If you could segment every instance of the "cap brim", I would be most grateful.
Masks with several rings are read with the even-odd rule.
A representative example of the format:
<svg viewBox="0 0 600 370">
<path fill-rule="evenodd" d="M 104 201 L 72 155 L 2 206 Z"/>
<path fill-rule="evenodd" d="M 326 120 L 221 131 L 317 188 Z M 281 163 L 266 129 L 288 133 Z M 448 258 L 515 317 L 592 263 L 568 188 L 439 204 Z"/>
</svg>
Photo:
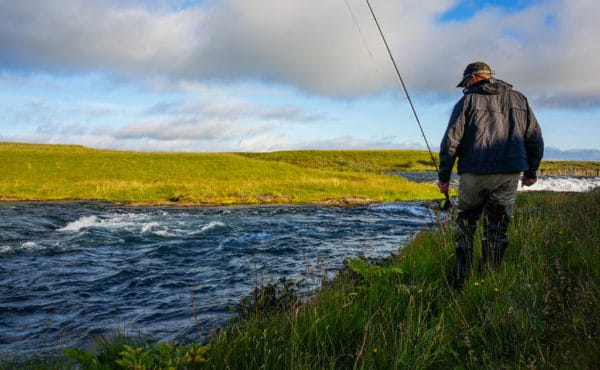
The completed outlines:
<svg viewBox="0 0 600 370">
<path fill-rule="evenodd" d="M 469 76 L 465 77 L 456 85 L 457 88 L 461 87 L 465 87 L 465 83 Z"/>
</svg>

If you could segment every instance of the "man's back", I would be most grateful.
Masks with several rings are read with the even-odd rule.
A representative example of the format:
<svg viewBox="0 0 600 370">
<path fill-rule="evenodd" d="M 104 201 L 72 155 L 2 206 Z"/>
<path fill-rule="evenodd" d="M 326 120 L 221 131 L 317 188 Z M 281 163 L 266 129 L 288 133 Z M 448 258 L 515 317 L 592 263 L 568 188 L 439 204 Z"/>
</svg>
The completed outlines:
<svg viewBox="0 0 600 370">
<path fill-rule="evenodd" d="M 455 105 L 441 148 L 441 171 L 451 170 L 450 164 L 458 157 L 458 173 L 490 174 L 495 173 L 511 173 L 537 169 L 543 148 L 541 131 L 525 97 L 520 93 L 512 89 L 511 85 L 503 81 L 494 79 L 486 79 L 470 86 L 464 92 L 464 97 Z"/>
</svg>

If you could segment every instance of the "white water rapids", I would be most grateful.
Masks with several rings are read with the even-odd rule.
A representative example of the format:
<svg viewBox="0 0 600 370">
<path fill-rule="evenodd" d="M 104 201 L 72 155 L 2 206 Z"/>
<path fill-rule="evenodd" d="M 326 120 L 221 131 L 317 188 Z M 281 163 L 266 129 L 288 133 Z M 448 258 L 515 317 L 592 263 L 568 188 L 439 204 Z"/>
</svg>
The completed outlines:
<svg viewBox="0 0 600 370">
<path fill-rule="evenodd" d="M 588 192 L 600 187 L 600 177 L 576 177 L 554 176 L 541 176 L 535 184 L 529 187 L 519 187 L 519 191 L 538 191 L 542 190 L 544 191 L 567 192 Z"/>
<path fill-rule="evenodd" d="M 566 176 L 545 176 L 538 176 L 538 181 L 533 186 L 527 187 L 519 186 L 518 191 L 543 191 L 566 192 L 588 192 L 600 187 L 600 177 Z M 420 182 L 437 183 L 437 174 L 434 172 L 396 172 L 395 174 L 416 182 Z M 458 176 L 454 173 L 451 180 L 451 186 L 458 187 Z"/>
</svg>

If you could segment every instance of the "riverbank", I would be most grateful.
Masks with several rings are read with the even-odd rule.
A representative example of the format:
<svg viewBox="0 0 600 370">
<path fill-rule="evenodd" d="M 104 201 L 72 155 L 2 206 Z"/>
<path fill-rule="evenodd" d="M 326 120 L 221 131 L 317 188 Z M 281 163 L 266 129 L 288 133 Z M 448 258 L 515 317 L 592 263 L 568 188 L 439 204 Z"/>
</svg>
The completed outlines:
<svg viewBox="0 0 600 370">
<path fill-rule="evenodd" d="M 585 193 L 520 193 L 509 233 L 511 245 L 500 268 L 472 276 L 460 293 L 453 289 L 455 260 L 453 250 L 453 227 L 442 219 L 434 230 L 420 234 L 397 254 L 379 261 L 351 260 L 334 280 L 324 283 L 320 291 L 307 301 L 298 299 L 293 282 L 285 281 L 256 289 L 237 307 L 240 317 L 202 343 L 181 345 L 173 343 L 151 344 L 122 336 L 101 338 L 97 352 L 68 350 L 69 357 L 57 362 L 48 361 L 46 368 L 72 366 L 75 362 L 86 368 L 168 367 L 221 369 L 226 368 L 328 368 L 337 369 L 360 368 L 386 369 L 403 368 L 599 368 L 598 355 L 600 351 L 600 315 L 597 308 L 600 303 L 600 251 L 597 246 L 600 239 L 600 191 Z M 480 252 L 477 244 L 476 260 Z"/>
<path fill-rule="evenodd" d="M 405 368 L 598 368 L 600 345 L 600 315 L 597 309 L 600 299 L 600 252 L 598 248 L 600 237 L 600 191 L 586 193 L 520 193 L 510 232 L 511 245 L 503 265 L 497 270 L 473 276 L 461 293 L 453 290 L 454 255 L 452 226 L 442 221 L 437 229 L 420 235 L 397 255 L 375 264 L 359 260 L 352 260 L 345 271 L 308 303 L 262 317 L 261 311 L 273 306 L 255 300 L 247 320 L 235 323 L 212 339 L 207 357 L 207 368 L 239 368 L 247 364 L 252 368 L 363 368 L 384 369 Z M 282 287 L 279 296 L 286 308 L 286 290 Z"/>
<path fill-rule="evenodd" d="M 421 168 L 426 153 L 410 151 L 355 152 L 351 151 L 301 152 L 285 153 L 284 158 L 262 158 L 258 155 L 235 153 L 151 153 L 96 150 L 77 146 L 0 143 L 0 198 L 6 201 L 23 200 L 91 200 L 124 202 L 136 205 L 179 205 L 293 204 L 306 203 L 331 204 L 362 204 L 380 202 L 435 199 L 440 195 L 434 184 L 416 184 L 399 177 L 384 175 L 379 168 Z M 359 166 L 364 166 L 372 171 L 358 171 Z"/>
<path fill-rule="evenodd" d="M 425 151 L 408 150 L 354 151 L 335 150 L 293 151 L 266 153 L 158 153 L 99 150 L 72 145 L 47 145 L 8 143 L 0 143 L 0 201 L 65 200 L 91 200 L 119 202 L 135 205 L 171 205 L 182 206 L 260 204 L 291 204 L 310 203 L 330 205 L 352 205 L 384 202 L 439 199 L 440 195 L 435 184 L 426 183 L 417 184 L 389 173 L 433 171 L 429 154 Z M 548 173 L 574 171 L 591 173 L 600 170 L 600 162 L 552 162 L 542 162 L 541 172 Z"/>
</svg>

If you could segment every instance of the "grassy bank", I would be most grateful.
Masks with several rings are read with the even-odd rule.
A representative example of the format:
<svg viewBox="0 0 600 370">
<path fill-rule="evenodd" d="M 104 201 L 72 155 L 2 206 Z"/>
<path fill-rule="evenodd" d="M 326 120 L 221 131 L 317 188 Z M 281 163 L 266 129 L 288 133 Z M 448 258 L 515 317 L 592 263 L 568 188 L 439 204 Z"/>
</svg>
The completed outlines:
<svg viewBox="0 0 600 370">
<path fill-rule="evenodd" d="M 554 175 L 577 176 L 600 176 L 600 162 L 584 161 L 543 161 L 538 172 L 540 175 Z"/>
<path fill-rule="evenodd" d="M 385 173 L 401 171 L 434 171 L 429 154 L 425 151 L 406 150 L 356 151 L 288 151 L 268 153 L 156 153 L 97 150 L 71 145 L 43 145 L 8 143 L 0 143 L 0 200 L 87 200 L 118 201 L 148 204 L 209 205 L 272 203 L 318 203 L 351 204 L 372 202 L 433 199 L 441 197 L 433 184 L 416 184 Z M 571 170 L 581 173 L 591 173 L 600 169 L 599 162 L 554 162 L 542 162 L 542 168 L 545 173 L 564 173 Z"/>
<path fill-rule="evenodd" d="M 268 161 L 287 163 L 306 168 L 320 169 L 349 172 L 358 172 L 379 173 L 409 171 L 435 171 L 432 162 L 431 157 L 427 151 L 419 150 L 381 150 L 377 151 L 357 150 L 312 150 L 310 151 L 285 151 L 265 153 L 239 153 L 240 156 Z M 439 160 L 435 156 L 436 163 Z"/>
<path fill-rule="evenodd" d="M 95 150 L 79 146 L 0 143 L 0 200 L 61 200 L 74 199 L 134 202 L 156 204 L 229 204 L 321 202 L 328 203 L 355 203 L 438 198 L 439 193 L 434 185 L 412 183 L 396 176 L 380 174 L 383 168 L 409 168 L 421 158 L 413 152 L 360 152 L 361 164 L 369 160 L 370 173 L 356 171 L 356 164 L 344 166 L 339 158 L 353 156 L 352 152 L 337 152 L 331 161 L 338 164 L 316 165 L 327 152 L 301 152 L 283 153 L 284 161 L 276 156 L 228 153 L 150 153 Z"/>
<path fill-rule="evenodd" d="M 377 265 L 358 260 L 351 261 L 347 270 L 308 303 L 274 315 L 261 316 L 261 300 L 247 320 L 235 324 L 212 339 L 206 365 L 210 368 L 241 368 L 248 364 L 253 368 L 366 368 L 370 369 L 419 368 L 568 368 L 591 369 L 600 366 L 600 312 L 597 308 L 600 300 L 600 192 L 583 194 L 520 194 L 510 233 L 511 243 L 504 264 L 496 271 L 486 271 L 482 276 L 474 276 L 461 293 L 451 290 L 455 265 L 452 228 L 442 222 L 437 230 L 422 234 L 400 253 Z M 280 297 L 285 297 L 285 289 L 280 289 Z"/>
<path fill-rule="evenodd" d="M 394 369 L 419 368 L 512 369 L 561 368 L 595 369 L 600 367 L 600 312 L 597 308 L 600 303 L 600 192 L 574 194 L 560 193 L 520 193 L 510 230 L 511 243 L 503 264 L 496 270 L 473 276 L 460 293 L 452 290 L 455 262 L 453 252 L 453 227 L 442 220 L 434 230 L 422 233 L 398 254 L 376 263 L 355 259 L 332 281 L 327 283 L 307 302 L 298 301 L 293 284 L 284 282 L 257 289 L 240 306 L 240 319 L 213 335 L 206 343 L 181 346 L 173 344 L 136 345 L 126 346 L 117 341 L 105 343 L 98 353 L 70 350 L 70 359 L 60 363 L 61 368 L 73 365 L 75 359 L 85 368 L 158 368 L 260 369 Z"/>
</svg>

